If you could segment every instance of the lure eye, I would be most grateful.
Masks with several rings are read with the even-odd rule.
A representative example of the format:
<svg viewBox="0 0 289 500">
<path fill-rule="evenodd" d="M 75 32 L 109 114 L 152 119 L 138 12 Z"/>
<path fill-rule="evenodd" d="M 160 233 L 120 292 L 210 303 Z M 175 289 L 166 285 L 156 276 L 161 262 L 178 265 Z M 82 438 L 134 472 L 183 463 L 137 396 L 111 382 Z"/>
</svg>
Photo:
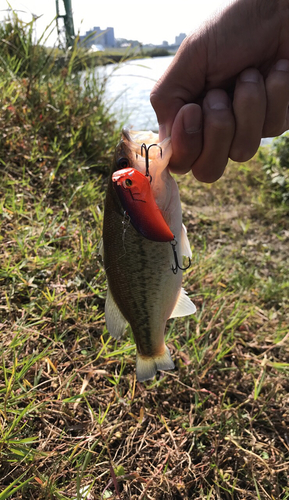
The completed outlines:
<svg viewBox="0 0 289 500">
<path fill-rule="evenodd" d="M 124 169 L 130 167 L 129 160 L 127 158 L 123 157 L 117 160 L 117 165 L 119 169 Z"/>
<path fill-rule="evenodd" d="M 128 187 L 132 186 L 132 180 L 128 178 L 128 179 L 125 180 L 125 185 Z"/>
</svg>

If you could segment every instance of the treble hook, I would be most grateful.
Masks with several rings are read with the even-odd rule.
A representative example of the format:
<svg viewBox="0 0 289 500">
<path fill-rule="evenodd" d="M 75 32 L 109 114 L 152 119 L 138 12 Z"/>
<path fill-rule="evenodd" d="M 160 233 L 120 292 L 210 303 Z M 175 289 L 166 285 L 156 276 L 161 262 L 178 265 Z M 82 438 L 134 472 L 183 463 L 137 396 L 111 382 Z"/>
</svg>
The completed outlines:
<svg viewBox="0 0 289 500">
<path fill-rule="evenodd" d="M 154 146 L 159 148 L 160 152 L 160 156 L 162 159 L 162 149 L 160 145 L 158 144 L 152 144 L 147 147 L 145 143 L 144 142 L 141 146 L 141 156 L 143 156 L 143 149 L 145 152 L 145 157 L 146 171 L 145 176 L 150 177 L 150 183 L 152 179 L 152 178 L 150 174 L 149 173 L 149 149 Z"/>
<path fill-rule="evenodd" d="M 177 241 L 174 238 L 174 240 L 170 242 L 172 247 L 175 261 L 175 268 L 172 264 L 172 270 L 174 274 L 177 274 L 178 269 L 182 270 L 183 271 L 188 269 L 191 265 L 191 260 L 189 257 L 189 264 L 185 267 L 184 268 L 180 267 L 176 250 Z"/>
</svg>

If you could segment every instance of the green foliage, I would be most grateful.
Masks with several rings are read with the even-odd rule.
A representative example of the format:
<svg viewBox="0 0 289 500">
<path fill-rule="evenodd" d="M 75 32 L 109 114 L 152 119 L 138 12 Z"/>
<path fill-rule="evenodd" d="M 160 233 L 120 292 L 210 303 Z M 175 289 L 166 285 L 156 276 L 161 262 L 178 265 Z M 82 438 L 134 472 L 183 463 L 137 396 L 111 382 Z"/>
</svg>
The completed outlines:
<svg viewBox="0 0 289 500">
<path fill-rule="evenodd" d="M 73 162 L 77 163 L 80 169 L 84 164 L 104 173 L 108 167 L 112 151 L 116 141 L 115 130 L 115 122 L 108 112 L 103 101 L 105 82 L 98 81 L 92 69 L 78 74 L 75 67 L 79 52 L 76 42 L 60 72 L 53 69 L 53 59 L 49 56 L 41 57 L 43 48 L 32 44 L 32 23 L 25 25 L 14 15 L 13 20 L 0 27 L 2 34 L 0 57 L 5 61 L 0 70 L 0 161 L 5 169 L 15 175 L 27 171 L 37 174 L 39 186 L 55 180 L 56 173 Z"/>
<path fill-rule="evenodd" d="M 45 47 L 41 45 L 41 40 L 37 45 L 33 41 L 33 36 L 35 25 L 35 19 L 32 19 L 28 24 L 19 19 L 17 15 L 12 11 L 9 18 L 0 24 L 0 57 L 2 69 L 2 73 L 8 71 L 15 75 L 28 76 L 36 73 L 47 66 L 47 59 L 50 55 Z M 40 38 L 44 39 L 45 34 Z"/>
<path fill-rule="evenodd" d="M 163 57 L 171 55 L 171 54 L 168 49 L 162 48 L 153 48 L 155 49 L 145 51 L 145 55 L 151 57 Z"/>
<path fill-rule="evenodd" d="M 33 18 L 30 22 L 23 22 L 13 10 L 8 18 L 0 24 L 0 75 L 9 72 L 16 77 L 36 78 L 40 76 L 43 78 L 50 78 L 51 74 L 61 74 L 64 67 L 71 67 L 74 72 L 83 71 L 90 67 L 111 62 L 118 62 L 128 57 L 128 54 L 123 53 L 119 54 L 106 54 L 92 52 L 80 46 L 78 37 L 76 37 L 73 47 L 66 50 L 55 48 L 48 48 L 44 45 L 53 30 L 53 20 L 36 43 L 34 39 L 34 35 L 36 19 Z"/>
<path fill-rule="evenodd" d="M 289 136 L 288 133 L 274 140 L 273 146 L 269 153 L 261 153 L 261 158 L 264 163 L 264 169 L 267 175 L 267 178 L 272 189 L 271 195 L 276 201 L 288 203 L 289 199 Z"/>
</svg>

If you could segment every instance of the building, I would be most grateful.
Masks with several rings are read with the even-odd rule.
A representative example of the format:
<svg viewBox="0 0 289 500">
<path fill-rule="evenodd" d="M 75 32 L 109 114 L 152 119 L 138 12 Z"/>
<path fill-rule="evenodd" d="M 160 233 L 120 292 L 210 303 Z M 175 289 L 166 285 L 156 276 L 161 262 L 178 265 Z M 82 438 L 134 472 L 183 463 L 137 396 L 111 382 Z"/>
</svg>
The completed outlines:
<svg viewBox="0 0 289 500">
<path fill-rule="evenodd" d="M 90 47 L 94 45 L 106 47 L 115 47 L 114 27 L 108 27 L 104 30 L 100 29 L 100 27 L 94 27 L 94 28 L 86 32 L 85 35 L 80 36 L 80 42 L 87 47 Z"/>
<path fill-rule="evenodd" d="M 175 45 L 179 45 L 177 46 L 181 45 L 182 41 L 186 38 L 186 34 L 184 33 L 180 33 L 179 35 L 175 37 Z"/>
</svg>

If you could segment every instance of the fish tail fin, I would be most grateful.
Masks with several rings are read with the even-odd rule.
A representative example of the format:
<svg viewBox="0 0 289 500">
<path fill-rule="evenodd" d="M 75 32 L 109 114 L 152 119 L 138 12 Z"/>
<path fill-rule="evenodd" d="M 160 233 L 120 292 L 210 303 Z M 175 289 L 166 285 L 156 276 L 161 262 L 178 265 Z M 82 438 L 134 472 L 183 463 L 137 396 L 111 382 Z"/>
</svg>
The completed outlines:
<svg viewBox="0 0 289 500">
<path fill-rule="evenodd" d="M 168 348 L 165 345 L 165 350 L 162 356 L 146 357 L 142 356 L 137 352 L 136 367 L 136 372 L 138 381 L 141 382 L 154 378 L 158 370 L 171 370 L 175 368 L 174 362 L 173 362 Z"/>
</svg>

